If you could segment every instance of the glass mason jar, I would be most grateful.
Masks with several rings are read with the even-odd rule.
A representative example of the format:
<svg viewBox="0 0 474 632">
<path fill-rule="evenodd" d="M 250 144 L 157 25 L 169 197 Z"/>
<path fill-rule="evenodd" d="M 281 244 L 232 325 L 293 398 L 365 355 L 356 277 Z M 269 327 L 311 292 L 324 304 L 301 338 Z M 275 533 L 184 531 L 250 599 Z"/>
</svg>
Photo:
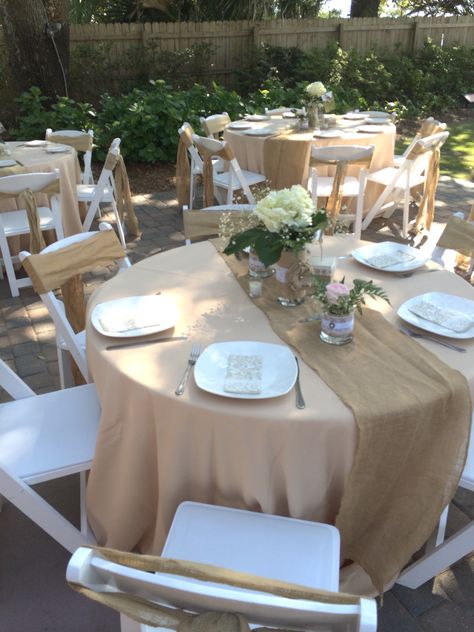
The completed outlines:
<svg viewBox="0 0 474 632">
<path fill-rule="evenodd" d="M 340 345 L 347 344 L 352 340 L 355 320 L 354 315 L 354 310 L 350 314 L 342 315 L 336 315 L 325 312 L 321 315 L 321 331 L 320 336 L 321 340 L 329 344 Z"/>
<path fill-rule="evenodd" d="M 259 260 L 257 253 L 250 247 L 249 254 L 248 264 L 249 270 L 249 276 L 256 279 L 260 279 L 265 278 L 271 276 L 274 272 L 273 268 L 265 266 L 263 262 Z"/>
<path fill-rule="evenodd" d="M 281 257 L 275 265 L 275 278 L 279 285 L 277 300 L 279 304 L 285 307 L 294 307 L 304 302 L 304 295 L 305 291 L 295 288 L 291 278 L 297 269 L 298 263 L 307 257 L 304 251 L 296 253 L 290 250 L 283 251 Z"/>
</svg>

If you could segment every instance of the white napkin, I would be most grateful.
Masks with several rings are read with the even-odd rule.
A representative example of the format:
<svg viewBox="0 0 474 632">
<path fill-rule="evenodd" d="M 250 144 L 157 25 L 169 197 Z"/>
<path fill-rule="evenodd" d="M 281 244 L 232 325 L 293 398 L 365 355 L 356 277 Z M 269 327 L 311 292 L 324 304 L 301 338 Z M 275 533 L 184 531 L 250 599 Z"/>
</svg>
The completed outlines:
<svg viewBox="0 0 474 632">
<path fill-rule="evenodd" d="M 233 393 L 252 394 L 257 394 L 261 392 L 262 366 L 262 357 L 258 355 L 241 355 L 233 354 L 228 356 L 227 370 L 224 385 L 224 391 Z"/>
<path fill-rule="evenodd" d="M 110 310 L 109 312 L 98 317 L 100 324 L 104 331 L 111 333 L 121 333 L 133 330 L 154 327 L 160 324 L 160 318 L 156 313 L 150 312 L 146 312 L 134 314 L 117 312 L 115 313 Z"/>
<path fill-rule="evenodd" d="M 413 304 L 408 308 L 411 312 L 420 317 L 457 333 L 461 333 L 466 331 L 474 325 L 474 313 L 468 314 L 447 308 L 441 307 L 426 300 L 422 300 Z"/>
<path fill-rule="evenodd" d="M 375 267 L 380 268 L 385 268 L 400 264 L 409 262 L 414 260 L 416 258 L 414 256 L 404 251 L 400 250 L 396 250 L 390 253 L 374 255 L 366 258 L 367 262 Z"/>
</svg>

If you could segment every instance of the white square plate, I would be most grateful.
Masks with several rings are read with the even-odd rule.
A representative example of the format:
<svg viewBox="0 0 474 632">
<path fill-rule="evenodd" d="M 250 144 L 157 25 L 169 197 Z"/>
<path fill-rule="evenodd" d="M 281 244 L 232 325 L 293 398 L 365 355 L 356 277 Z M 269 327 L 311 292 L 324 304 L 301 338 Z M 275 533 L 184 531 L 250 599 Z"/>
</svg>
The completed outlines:
<svg viewBox="0 0 474 632">
<path fill-rule="evenodd" d="M 229 129 L 238 130 L 246 130 L 252 128 L 251 124 L 245 121 L 234 121 L 236 122 L 231 122 L 228 126 Z"/>
<path fill-rule="evenodd" d="M 359 113 L 363 115 L 366 117 L 376 118 L 389 119 L 391 118 L 391 115 L 385 112 L 381 111 L 364 111 Z"/>
<path fill-rule="evenodd" d="M 458 311 L 464 314 L 470 313 L 474 313 L 474 301 L 462 297 L 438 292 L 430 292 L 425 294 L 416 296 L 403 303 L 399 308 L 397 313 L 400 318 L 413 325 L 421 329 L 446 337 L 461 339 L 468 339 L 474 337 L 474 325 L 465 331 L 458 333 L 421 317 L 410 311 L 410 307 L 423 300 L 443 309 L 448 309 Z"/>
<path fill-rule="evenodd" d="M 316 131 L 313 133 L 313 137 L 320 138 L 341 138 L 345 136 L 344 132 L 340 130 L 336 130 L 332 129 L 333 130 L 320 130 Z"/>
<path fill-rule="evenodd" d="M 104 336 L 122 338 L 141 336 L 163 331 L 174 326 L 177 320 L 178 314 L 175 303 L 168 297 L 157 295 L 146 295 L 121 298 L 96 305 L 91 314 L 91 321 L 96 330 Z M 134 327 L 133 322 L 140 318 L 146 325 Z M 104 323 L 106 319 L 115 326 L 105 328 Z M 142 315 L 147 315 L 144 321 Z"/>
<path fill-rule="evenodd" d="M 45 140 L 32 140 L 24 143 L 24 146 L 29 147 L 42 147 L 47 145 L 47 141 Z"/>
<path fill-rule="evenodd" d="M 390 123 L 390 119 L 385 117 L 368 117 L 366 120 L 367 123 L 373 125 L 385 125 L 389 123 Z"/>
<path fill-rule="evenodd" d="M 430 258 L 429 256 L 417 249 L 407 245 L 388 241 L 386 242 L 376 243 L 361 247 L 351 253 L 354 259 L 363 264 L 372 268 L 389 272 L 405 272 L 417 269 L 425 264 Z M 411 259 L 384 266 L 375 265 L 368 260 L 374 257 L 384 257 L 397 256 L 397 252 L 412 257 Z"/>
<path fill-rule="evenodd" d="M 260 399 L 276 397 L 288 393 L 294 386 L 297 375 L 297 365 L 293 354 L 287 346 L 253 341 L 234 341 L 213 344 L 206 348 L 200 356 L 194 368 L 194 377 L 198 387 L 211 393 L 225 397 L 243 399 Z M 261 393 L 237 393 L 224 391 L 224 385 L 227 373 L 228 359 L 230 355 L 254 355 L 262 357 L 262 364 Z"/>
<path fill-rule="evenodd" d="M 49 153 L 70 153 L 71 151 L 71 147 L 66 145 L 56 144 L 52 145 L 48 145 L 46 148 L 46 152 Z"/>
<path fill-rule="evenodd" d="M 245 119 L 249 121 L 256 121 L 256 122 L 269 120 L 271 117 L 268 115 L 250 114 L 252 115 L 247 115 L 246 114 Z"/>
<path fill-rule="evenodd" d="M 263 127 L 261 128 L 249 129 L 245 131 L 244 130 L 244 134 L 252 136 L 256 136 L 265 137 L 270 136 L 277 135 L 281 132 L 279 130 L 269 127 Z"/>
<path fill-rule="evenodd" d="M 378 125 L 365 125 L 359 126 L 356 130 L 357 132 L 369 134 L 374 134 L 383 133 L 389 131 L 390 131 L 390 127 L 386 124 L 384 126 Z M 385 124 L 388 121 L 384 121 Z"/>
</svg>

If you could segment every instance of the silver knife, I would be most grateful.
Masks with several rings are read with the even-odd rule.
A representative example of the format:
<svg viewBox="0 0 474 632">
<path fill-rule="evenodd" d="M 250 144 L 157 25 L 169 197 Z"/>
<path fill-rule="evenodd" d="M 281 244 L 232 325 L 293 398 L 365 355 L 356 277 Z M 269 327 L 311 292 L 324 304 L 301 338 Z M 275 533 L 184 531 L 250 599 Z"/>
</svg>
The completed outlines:
<svg viewBox="0 0 474 632">
<path fill-rule="evenodd" d="M 141 341 L 136 341 L 123 343 L 109 346 L 105 347 L 106 350 L 116 350 L 134 346 L 145 345 L 167 342 L 187 340 L 187 336 L 169 336 L 167 337 L 159 338 L 151 340 Z"/>
<path fill-rule="evenodd" d="M 298 359 L 295 355 L 295 359 L 297 367 L 297 375 L 295 384 L 296 394 L 296 407 L 299 409 L 304 409 L 305 407 L 305 402 L 302 393 L 301 389 L 299 376 L 300 372 Z"/>
</svg>

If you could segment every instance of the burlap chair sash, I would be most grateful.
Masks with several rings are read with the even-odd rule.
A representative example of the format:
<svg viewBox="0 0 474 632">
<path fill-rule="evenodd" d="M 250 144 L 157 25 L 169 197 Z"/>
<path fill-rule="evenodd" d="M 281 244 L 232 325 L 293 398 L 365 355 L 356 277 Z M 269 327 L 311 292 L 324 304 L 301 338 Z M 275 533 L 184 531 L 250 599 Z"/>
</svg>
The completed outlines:
<svg viewBox="0 0 474 632">
<path fill-rule="evenodd" d="M 237 222 L 243 218 L 247 213 L 243 211 L 221 210 L 223 211 L 203 210 L 187 211 L 183 212 L 183 221 L 185 238 L 190 240 L 202 237 L 208 237 L 218 235 L 222 218 L 227 215 L 231 215 L 232 219 Z"/>
<path fill-rule="evenodd" d="M 69 136 L 71 135 L 59 135 L 61 134 L 48 135 L 47 140 L 50 142 L 55 143 L 62 144 L 73 147 L 77 151 L 85 152 L 92 151 L 93 145 L 93 139 L 88 133 L 84 133 L 80 135 Z"/>
<path fill-rule="evenodd" d="M 272 190 L 278 190 L 289 187 L 296 184 L 302 184 L 306 189 L 309 158 L 311 147 L 312 134 L 301 134 L 296 138 L 289 136 L 282 135 L 265 139 L 264 146 L 264 172 Z"/>
<path fill-rule="evenodd" d="M 210 582 L 267 593 L 289 599 L 304 600 L 336 605 L 354 605 L 359 603 L 360 597 L 342 593 L 333 593 L 270 579 L 215 566 L 148 555 L 140 555 L 99 547 L 90 547 L 96 550 L 109 561 L 139 570 L 189 578 L 194 580 Z M 176 609 L 122 593 L 105 592 L 96 592 L 71 582 L 71 587 L 87 597 L 125 614 L 138 622 L 158 627 L 163 627 L 181 632 L 248 632 L 250 629 L 244 617 L 230 613 L 215 613 L 211 612 L 199 615 L 194 615 L 180 609 Z M 256 628 L 263 632 L 266 628 Z"/>
<path fill-rule="evenodd" d="M 453 216 L 448 221 L 444 230 L 437 243 L 437 246 L 448 249 L 452 249 L 457 251 L 466 257 L 474 257 L 474 221 L 469 221 Z"/>
<path fill-rule="evenodd" d="M 124 160 L 122 155 L 109 152 L 104 164 L 104 168 L 114 172 L 114 178 L 115 182 L 117 207 L 121 221 L 125 220 L 129 234 L 135 237 L 140 237 L 141 233 L 133 204 L 128 176 Z"/>
<path fill-rule="evenodd" d="M 212 206 L 214 199 L 214 192 L 213 173 L 212 158 L 217 157 L 229 162 L 235 158 L 235 156 L 230 146 L 226 141 L 222 142 L 220 148 L 209 147 L 205 141 L 208 139 L 202 139 L 202 141 L 194 139 L 194 143 L 203 160 L 203 174 L 204 196 L 204 201 L 206 206 Z"/>
<path fill-rule="evenodd" d="M 23 261 L 23 265 L 31 279 L 36 292 L 42 294 L 59 288 L 71 278 L 89 271 L 98 266 L 108 265 L 115 260 L 124 258 L 126 254 L 113 230 L 97 232 L 89 238 L 72 244 L 63 248 L 43 254 L 34 254 Z"/>
<path fill-rule="evenodd" d="M 191 172 L 188 154 L 188 150 L 193 144 L 191 128 L 185 127 L 180 130 L 180 140 L 178 146 L 176 165 L 176 185 L 178 201 L 181 206 L 188 204 L 190 195 L 190 182 Z"/>
<path fill-rule="evenodd" d="M 50 196 L 55 194 L 59 194 L 60 190 L 59 179 L 34 192 L 29 187 L 20 192 L 0 192 L 0 200 L 15 198 L 20 209 L 26 209 L 27 217 L 30 230 L 30 237 L 29 248 L 32 253 L 38 253 L 46 246 L 40 226 L 35 195 L 40 193 Z"/>
</svg>

